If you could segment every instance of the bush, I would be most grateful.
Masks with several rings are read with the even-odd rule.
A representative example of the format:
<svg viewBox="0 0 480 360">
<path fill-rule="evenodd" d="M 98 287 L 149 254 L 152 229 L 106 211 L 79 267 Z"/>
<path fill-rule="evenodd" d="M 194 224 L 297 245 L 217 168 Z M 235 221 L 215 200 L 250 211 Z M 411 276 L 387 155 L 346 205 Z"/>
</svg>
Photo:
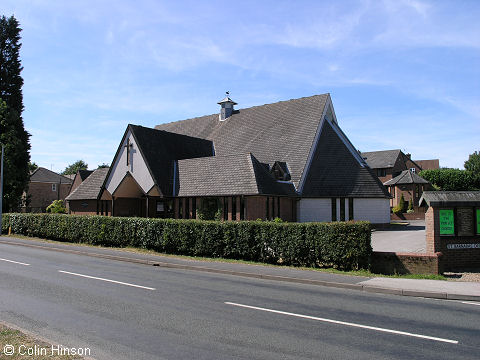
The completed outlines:
<svg viewBox="0 0 480 360">
<path fill-rule="evenodd" d="M 371 243 L 370 224 L 365 222 L 305 223 L 282 223 L 258 221 L 225 222 L 209 221 L 110 217 L 100 216 L 81 216 L 57 214 L 4 214 L 2 230 L 6 232 L 10 226 L 12 233 L 70 242 L 120 247 L 131 246 L 167 253 L 194 256 L 218 257 L 287 265 L 315 267 L 333 267 L 345 270 L 368 268 L 372 250 Z"/>
<path fill-rule="evenodd" d="M 405 210 L 405 202 L 403 194 L 402 193 L 398 204 L 391 210 L 395 213 L 403 213 Z"/>
<path fill-rule="evenodd" d="M 46 212 L 49 213 L 60 213 L 64 214 L 67 213 L 67 210 L 64 204 L 63 200 L 55 200 L 46 208 Z"/>
<path fill-rule="evenodd" d="M 414 200 L 410 199 L 408 205 L 408 207 L 407 212 L 411 211 L 412 213 L 414 209 L 413 205 L 413 201 Z"/>
<path fill-rule="evenodd" d="M 477 173 L 465 170 L 445 168 L 441 168 L 439 169 L 423 170 L 418 174 L 423 178 L 431 183 L 435 190 L 452 191 L 461 191 L 480 190 L 480 175 Z"/>
</svg>

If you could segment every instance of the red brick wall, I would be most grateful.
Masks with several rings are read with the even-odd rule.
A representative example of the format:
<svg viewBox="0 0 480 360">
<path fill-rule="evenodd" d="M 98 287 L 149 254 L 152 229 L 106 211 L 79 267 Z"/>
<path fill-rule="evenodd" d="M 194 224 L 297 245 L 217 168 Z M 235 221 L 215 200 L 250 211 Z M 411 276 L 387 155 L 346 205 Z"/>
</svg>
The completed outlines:
<svg viewBox="0 0 480 360">
<path fill-rule="evenodd" d="M 440 236 L 439 213 L 439 209 L 437 208 L 430 207 L 426 213 L 425 219 L 426 221 L 426 238 L 427 252 L 431 253 L 438 252 L 442 252 L 444 256 L 443 261 L 445 270 L 459 270 L 480 267 L 480 249 L 448 249 L 447 244 L 475 244 L 480 243 L 480 235 L 474 236 Z"/>
<path fill-rule="evenodd" d="M 265 219 L 266 209 L 266 201 L 265 197 L 261 196 L 250 196 L 245 198 L 246 214 L 246 220 Z"/>
<path fill-rule="evenodd" d="M 69 192 L 71 184 L 56 184 L 56 191 L 52 191 L 52 183 L 30 182 L 28 191 L 27 196 L 30 196 L 31 201 L 28 207 L 35 211 L 44 211 L 47 206 L 51 204 L 55 200 L 61 200 L 65 201 L 65 199 Z"/>
<path fill-rule="evenodd" d="M 372 272 L 389 275 L 392 274 L 441 274 L 443 271 L 443 262 L 444 258 L 441 253 L 429 254 L 405 253 L 383 252 L 373 252 L 371 259 Z"/>
<path fill-rule="evenodd" d="M 269 197 L 269 208 L 272 219 L 278 217 L 285 221 L 296 221 L 296 213 L 295 208 L 296 204 L 295 199 L 288 198 L 282 197 Z M 246 220 L 253 220 L 260 219 L 265 220 L 266 212 L 266 196 L 249 196 L 245 197 L 246 215 Z M 278 200 L 280 203 L 280 213 L 278 213 Z"/>
<path fill-rule="evenodd" d="M 73 201 L 69 201 L 69 210 L 70 214 L 77 215 L 96 215 L 97 213 L 97 200 L 71 200 Z"/>
</svg>

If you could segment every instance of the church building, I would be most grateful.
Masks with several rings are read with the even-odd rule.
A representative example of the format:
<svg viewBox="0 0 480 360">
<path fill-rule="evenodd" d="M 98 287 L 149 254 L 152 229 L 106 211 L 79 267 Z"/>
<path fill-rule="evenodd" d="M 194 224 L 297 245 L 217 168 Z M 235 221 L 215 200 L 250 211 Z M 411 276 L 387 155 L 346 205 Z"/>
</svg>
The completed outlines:
<svg viewBox="0 0 480 360">
<path fill-rule="evenodd" d="M 90 195 L 95 191 L 98 214 L 110 215 L 192 219 L 248 220 L 280 218 L 288 222 L 368 220 L 375 224 L 390 223 L 389 194 L 339 126 L 329 93 L 236 110 L 235 103 L 228 94 L 219 103 L 219 113 L 160 125 L 150 128 L 134 125 L 128 125 L 109 169 L 103 173 L 103 182 L 98 180 L 92 193 L 92 185 L 86 187 Z M 75 202 L 85 201 L 81 184 L 75 191 L 75 195 L 67 199 L 71 208 L 79 209 Z"/>
</svg>

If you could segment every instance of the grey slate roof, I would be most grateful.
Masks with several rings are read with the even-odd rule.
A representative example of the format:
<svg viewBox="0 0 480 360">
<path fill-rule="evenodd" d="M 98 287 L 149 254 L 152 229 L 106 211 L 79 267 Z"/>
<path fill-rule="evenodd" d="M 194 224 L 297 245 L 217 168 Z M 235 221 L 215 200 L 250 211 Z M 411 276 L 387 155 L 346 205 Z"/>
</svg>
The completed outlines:
<svg viewBox="0 0 480 360">
<path fill-rule="evenodd" d="M 69 184 L 73 183 L 72 182 L 72 180 L 64 176 L 58 174 L 54 172 L 42 167 L 38 167 L 31 175 L 30 177 L 30 181 L 33 182 L 56 183 Z"/>
<path fill-rule="evenodd" d="M 322 128 L 318 145 L 313 157 L 311 167 L 306 179 L 302 195 L 313 197 L 379 197 L 386 198 L 390 196 L 386 189 L 381 183 L 368 166 L 363 166 L 357 161 L 341 139 L 337 135 L 332 126 L 329 122 L 325 122 Z"/>
<path fill-rule="evenodd" d="M 421 206 L 425 203 L 429 206 L 441 206 L 445 207 L 454 206 L 480 206 L 480 191 L 425 191 L 422 195 L 419 202 Z"/>
<path fill-rule="evenodd" d="M 361 154 L 369 166 L 369 167 L 373 169 L 384 168 L 390 168 L 394 167 L 395 163 L 401 152 L 400 148 L 394 150 L 390 150 L 367 152 L 362 152 Z"/>
<path fill-rule="evenodd" d="M 66 197 L 66 200 L 92 200 L 97 199 L 100 193 L 101 188 L 104 182 L 106 176 L 110 168 L 101 168 L 92 172 L 75 190 Z"/>
<path fill-rule="evenodd" d="M 250 153 L 246 154 L 239 154 L 180 160 L 178 161 L 177 196 L 209 196 L 246 195 L 271 194 L 296 196 L 294 187 L 292 183 L 279 183 L 273 178 L 266 167 L 262 164 Z"/>
<path fill-rule="evenodd" d="M 140 151 L 153 177 L 154 181 L 164 196 L 171 196 L 173 188 L 173 166 L 174 160 L 187 159 L 210 156 L 213 156 L 213 143 L 208 140 L 160 130 L 134 125 L 128 125 L 136 141 Z"/>
<path fill-rule="evenodd" d="M 391 179 L 384 183 L 385 186 L 390 185 L 411 184 L 429 184 L 429 182 L 410 170 L 404 170 L 397 176 Z"/>
<path fill-rule="evenodd" d="M 82 181 L 82 182 L 90 175 L 95 171 L 92 170 L 80 170 L 77 172 L 79 176 Z M 75 175 L 76 177 L 76 174 Z"/>
<path fill-rule="evenodd" d="M 315 138 L 316 132 L 329 96 L 328 94 L 323 94 L 237 110 L 225 121 L 218 121 L 218 113 L 186 120 L 158 125 L 154 128 L 201 138 L 213 141 L 215 146 L 215 155 L 221 156 L 226 155 L 247 153 L 252 152 L 261 163 L 266 163 L 272 166 L 275 161 L 282 161 L 288 163 L 292 181 L 297 189 Z"/>
</svg>

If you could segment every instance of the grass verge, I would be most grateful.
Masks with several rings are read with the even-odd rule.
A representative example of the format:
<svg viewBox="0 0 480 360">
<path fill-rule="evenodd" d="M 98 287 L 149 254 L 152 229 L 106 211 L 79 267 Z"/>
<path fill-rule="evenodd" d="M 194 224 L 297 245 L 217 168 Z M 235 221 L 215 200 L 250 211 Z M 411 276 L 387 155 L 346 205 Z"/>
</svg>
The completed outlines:
<svg viewBox="0 0 480 360">
<path fill-rule="evenodd" d="M 343 271 L 332 268 L 320 268 L 298 267 L 294 267 L 263 263 L 241 260 L 218 258 L 198 257 L 160 253 L 152 250 L 129 247 L 120 248 L 114 247 L 107 247 L 82 243 L 72 243 L 49 240 L 21 235 L 11 234 L 13 235 L 6 235 L 6 237 L 18 238 L 40 242 L 74 246 L 80 246 L 92 248 L 116 250 L 125 252 L 143 254 L 183 259 L 195 261 L 218 262 L 244 264 L 259 266 L 265 266 L 278 268 L 282 267 L 287 268 L 313 271 L 317 271 L 343 275 L 370 277 L 385 277 L 392 278 L 415 279 L 442 280 L 448 280 L 448 278 L 442 275 L 415 274 L 393 275 L 388 275 L 373 273 L 367 270 L 361 270 Z"/>
<path fill-rule="evenodd" d="M 21 359 L 50 360 L 65 360 L 84 359 L 83 357 L 76 355 L 64 355 L 60 354 L 65 350 L 56 351 L 57 344 L 55 345 L 52 352 L 52 344 L 42 341 L 15 329 L 13 329 L 2 324 L 0 324 L 0 358 L 5 359 L 10 359 L 14 360 Z"/>
</svg>

